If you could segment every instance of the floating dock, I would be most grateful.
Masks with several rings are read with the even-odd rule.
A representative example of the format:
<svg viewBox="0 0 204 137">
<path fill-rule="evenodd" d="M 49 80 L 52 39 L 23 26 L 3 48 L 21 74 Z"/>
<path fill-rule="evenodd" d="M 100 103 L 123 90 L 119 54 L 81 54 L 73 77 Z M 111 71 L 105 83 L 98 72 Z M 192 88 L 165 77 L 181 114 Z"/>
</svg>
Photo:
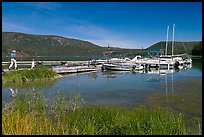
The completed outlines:
<svg viewBox="0 0 204 137">
<path fill-rule="evenodd" d="M 88 64 L 88 61 L 35 61 L 35 64 L 39 64 L 43 65 L 47 66 L 45 65 L 52 66 L 60 65 L 69 64 L 82 64 L 80 65 L 84 64 Z M 23 66 L 31 66 L 32 62 L 33 61 L 18 61 L 17 59 L 17 65 L 20 66 L 18 65 Z M 9 65 L 10 63 L 10 61 L 6 61 L 8 62 L 2 62 L 2 66 Z"/>
<path fill-rule="evenodd" d="M 82 66 L 66 67 L 68 66 L 55 66 L 57 67 L 53 67 L 52 69 L 55 73 L 59 74 L 70 73 L 77 73 L 84 72 L 95 71 L 99 70 L 95 67 L 83 66 Z"/>
</svg>

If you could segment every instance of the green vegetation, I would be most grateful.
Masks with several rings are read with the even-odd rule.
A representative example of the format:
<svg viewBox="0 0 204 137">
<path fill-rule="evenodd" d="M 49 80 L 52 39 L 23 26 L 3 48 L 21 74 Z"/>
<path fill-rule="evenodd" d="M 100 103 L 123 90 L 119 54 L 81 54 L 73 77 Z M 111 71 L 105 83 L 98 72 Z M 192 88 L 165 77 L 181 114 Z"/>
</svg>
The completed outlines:
<svg viewBox="0 0 204 137">
<path fill-rule="evenodd" d="M 192 51 L 192 55 L 202 55 L 202 43 L 200 43 L 194 46 Z"/>
<path fill-rule="evenodd" d="M 52 134 L 56 135 L 60 134 L 73 135 L 122 135 L 130 134 L 141 135 L 168 135 L 189 134 L 188 130 L 185 125 L 184 118 L 182 114 L 160 108 L 156 109 L 149 109 L 142 107 L 138 107 L 134 109 L 129 110 L 122 108 L 116 108 L 104 106 L 94 106 L 86 107 L 81 103 L 81 99 L 79 95 L 74 96 L 68 99 L 63 96 L 58 96 L 55 100 L 50 102 L 41 95 L 43 94 L 36 94 L 33 96 L 28 96 L 24 95 L 16 96 L 13 103 L 4 107 L 2 114 L 2 134 L 4 135 L 13 134 L 11 135 L 20 134 L 30 134 L 34 135 L 45 134 Z M 200 127 L 191 134 L 201 134 Z"/>
<path fill-rule="evenodd" d="M 9 73 L 5 73 L 2 77 L 2 86 L 4 86 L 9 83 L 24 83 L 30 81 L 39 80 L 44 79 L 42 80 L 54 78 L 57 74 L 54 72 L 46 68 L 46 67 L 41 66 L 30 70 L 23 70 L 13 71 Z"/>
</svg>

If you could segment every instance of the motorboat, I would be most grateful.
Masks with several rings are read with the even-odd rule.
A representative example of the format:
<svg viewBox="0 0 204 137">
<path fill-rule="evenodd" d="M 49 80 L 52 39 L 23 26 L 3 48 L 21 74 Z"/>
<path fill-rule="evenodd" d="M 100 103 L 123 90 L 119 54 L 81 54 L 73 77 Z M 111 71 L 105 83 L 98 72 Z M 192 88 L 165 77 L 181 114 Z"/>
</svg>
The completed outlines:
<svg viewBox="0 0 204 137">
<path fill-rule="evenodd" d="M 102 70 L 106 70 L 121 71 L 129 71 L 133 70 L 133 66 L 127 65 L 118 64 L 108 63 L 104 63 L 102 66 Z"/>
<path fill-rule="evenodd" d="M 106 70 L 121 71 L 129 71 L 138 70 L 142 70 L 144 67 L 142 65 L 133 63 L 104 63 L 102 66 L 102 70 Z"/>
</svg>

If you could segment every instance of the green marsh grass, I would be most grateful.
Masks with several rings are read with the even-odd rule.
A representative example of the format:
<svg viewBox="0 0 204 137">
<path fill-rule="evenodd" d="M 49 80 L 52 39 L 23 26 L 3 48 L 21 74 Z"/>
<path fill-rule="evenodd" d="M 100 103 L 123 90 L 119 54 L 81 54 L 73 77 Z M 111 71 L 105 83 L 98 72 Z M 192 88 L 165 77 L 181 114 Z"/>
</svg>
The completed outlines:
<svg viewBox="0 0 204 137">
<path fill-rule="evenodd" d="M 43 79 L 43 80 L 48 79 L 54 78 L 57 74 L 51 70 L 48 69 L 48 68 L 41 66 L 35 68 L 34 69 L 28 70 L 23 70 L 13 71 L 9 73 L 5 73 L 2 77 L 2 85 L 4 86 L 9 83 L 24 83 L 30 81 L 38 80 Z"/>
<path fill-rule="evenodd" d="M 160 108 L 155 109 L 148 109 L 144 107 L 137 107 L 134 109 L 117 108 L 108 106 L 85 106 L 81 103 L 81 99 L 79 94 L 68 99 L 63 96 L 57 96 L 55 100 L 50 103 L 42 94 L 35 94 L 34 96 L 20 95 L 14 98 L 11 106 L 3 109 L 2 114 L 2 134 L 5 135 L 10 134 L 14 135 L 18 134 L 37 135 L 81 135 L 129 135 L 127 134 L 136 135 L 177 135 L 190 134 L 189 130 L 186 128 L 186 124 L 184 120 L 183 114 L 169 110 L 164 109 Z M 200 134 L 200 130 L 195 130 L 197 131 L 191 134 Z"/>
</svg>

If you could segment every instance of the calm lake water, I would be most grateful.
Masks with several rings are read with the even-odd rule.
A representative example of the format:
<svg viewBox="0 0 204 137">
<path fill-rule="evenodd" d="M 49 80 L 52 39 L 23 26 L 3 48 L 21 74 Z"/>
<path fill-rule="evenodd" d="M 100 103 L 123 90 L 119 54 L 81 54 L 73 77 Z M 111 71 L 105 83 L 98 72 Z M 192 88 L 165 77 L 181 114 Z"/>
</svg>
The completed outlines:
<svg viewBox="0 0 204 137">
<path fill-rule="evenodd" d="M 2 107 L 4 107 L 7 103 L 11 102 L 13 98 L 9 89 L 10 87 L 14 90 L 17 89 L 17 96 L 24 94 L 34 94 L 37 92 L 41 92 L 46 98 L 54 101 L 55 97 L 60 94 L 66 97 L 70 97 L 78 94 L 85 105 L 109 105 L 121 107 L 133 107 L 138 105 L 153 106 L 167 106 L 185 113 L 201 116 L 202 114 L 202 59 L 197 59 L 193 60 L 193 64 L 191 68 L 184 69 L 171 73 L 163 74 L 159 74 L 158 71 L 154 70 L 146 72 L 138 72 L 134 73 L 130 72 L 101 72 L 85 74 L 75 75 L 74 76 L 68 75 L 53 82 L 38 83 L 31 86 L 14 86 L 6 87 L 2 89 Z"/>
</svg>

